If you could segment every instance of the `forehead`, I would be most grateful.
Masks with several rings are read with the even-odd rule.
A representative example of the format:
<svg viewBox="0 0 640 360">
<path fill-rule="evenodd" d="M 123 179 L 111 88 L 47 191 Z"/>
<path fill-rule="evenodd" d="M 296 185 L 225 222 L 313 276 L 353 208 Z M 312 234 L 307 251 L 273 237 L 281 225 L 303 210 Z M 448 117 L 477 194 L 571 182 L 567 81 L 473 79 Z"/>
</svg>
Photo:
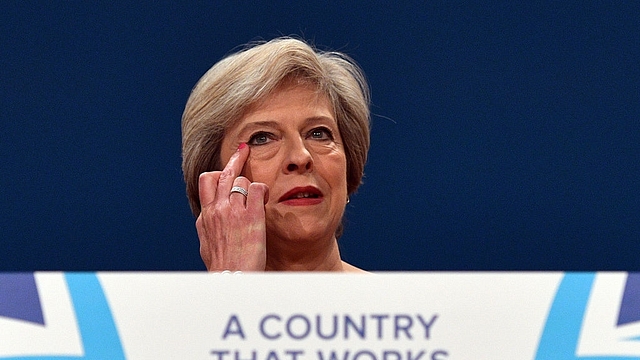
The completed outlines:
<svg viewBox="0 0 640 360">
<path fill-rule="evenodd" d="M 266 114 L 285 112 L 302 117 L 316 117 L 320 116 L 329 117 L 335 120 L 334 112 L 332 105 L 327 96 L 314 85 L 306 82 L 302 83 L 289 81 L 279 85 L 276 89 L 263 99 L 255 103 L 248 106 L 238 120 L 232 127 L 239 125 L 256 117 L 260 117 Z M 280 120 L 276 118 L 269 120 Z"/>
<path fill-rule="evenodd" d="M 292 103 L 294 99 L 299 102 L 303 100 L 308 102 L 309 105 L 314 105 L 314 103 L 326 103 L 326 105 L 330 105 L 326 94 L 320 90 L 318 86 L 308 81 L 302 80 L 286 80 L 279 85 L 265 97 L 248 107 L 248 112 L 268 106 L 274 102 L 287 102 Z M 303 105 L 307 104 L 301 103 Z"/>
</svg>

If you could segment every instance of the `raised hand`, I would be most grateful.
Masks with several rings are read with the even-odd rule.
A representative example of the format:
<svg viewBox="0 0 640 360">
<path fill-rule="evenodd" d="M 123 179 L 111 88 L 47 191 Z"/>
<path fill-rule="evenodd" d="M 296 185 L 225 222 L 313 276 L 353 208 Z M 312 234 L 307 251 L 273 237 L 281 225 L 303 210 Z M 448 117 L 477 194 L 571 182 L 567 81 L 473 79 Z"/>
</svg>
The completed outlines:
<svg viewBox="0 0 640 360">
<path fill-rule="evenodd" d="M 249 147 L 243 143 L 238 148 L 222 171 L 217 171 L 202 173 L 199 178 L 199 192 L 201 207 L 201 212 L 196 221 L 196 226 L 200 242 L 200 254 L 206 266 L 209 271 L 264 271 L 266 262 L 266 239 L 265 206 L 268 199 L 268 186 L 261 183 L 252 183 L 246 178 L 240 175 L 250 152 Z"/>
</svg>

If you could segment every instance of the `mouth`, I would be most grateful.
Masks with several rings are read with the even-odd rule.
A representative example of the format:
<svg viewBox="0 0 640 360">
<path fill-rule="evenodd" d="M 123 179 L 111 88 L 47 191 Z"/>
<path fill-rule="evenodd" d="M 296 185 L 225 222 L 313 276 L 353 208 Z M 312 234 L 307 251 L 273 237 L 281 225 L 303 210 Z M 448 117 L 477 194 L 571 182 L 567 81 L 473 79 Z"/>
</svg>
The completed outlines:
<svg viewBox="0 0 640 360">
<path fill-rule="evenodd" d="M 318 189 L 312 186 L 308 186 L 304 187 L 298 187 L 294 188 L 287 192 L 279 198 L 278 202 L 282 202 L 291 200 L 308 199 L 319 199 L 323 197 L 322 192 Z"/>
</svg>

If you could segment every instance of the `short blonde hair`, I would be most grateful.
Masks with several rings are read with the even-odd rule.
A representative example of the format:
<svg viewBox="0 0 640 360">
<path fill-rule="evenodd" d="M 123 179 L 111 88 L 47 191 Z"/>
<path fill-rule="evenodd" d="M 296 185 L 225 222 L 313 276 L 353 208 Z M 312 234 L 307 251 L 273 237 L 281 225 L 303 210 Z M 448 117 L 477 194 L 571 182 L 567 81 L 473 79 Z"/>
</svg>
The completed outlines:
<svg viewBox="0 0 640 360">
<path fill-rule="evenodd" d="M 347 163 L 347 190 L 349 194 L 355 192 L 361 183 L 370 143 L 370 98 L 368 85 L 362 71 L 352 59 L 342 53 L 317 51 L 304 41 L 287 37 L 281 37 L 270 41 L 252 45 L 241 51 L 224 58 L 207 71 L 194 87 L 188 100 L 182 118 L 182 167 L 191 209 L 195 216 L 199 215 L 201 208 L 198 185 L 199 175 L 203 172 L 222 169 L 220 158 L 220 148 L 227 129 L 240 119 L 250 106 L 266 98 L 280 85 L 289 80 L 301 81 L 312 84 L 320 92 L 327 96 L 332 105 L 344 146 Z"/>
</svg>

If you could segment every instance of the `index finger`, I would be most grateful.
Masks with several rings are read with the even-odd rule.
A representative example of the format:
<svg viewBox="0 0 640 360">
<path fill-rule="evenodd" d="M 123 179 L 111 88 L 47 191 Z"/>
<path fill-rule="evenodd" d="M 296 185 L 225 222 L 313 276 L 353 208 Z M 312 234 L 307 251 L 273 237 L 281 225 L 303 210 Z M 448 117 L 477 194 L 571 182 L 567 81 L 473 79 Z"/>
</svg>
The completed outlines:
<svg viewBox="0 0 640 360">
<path fill-rule="evenodd" d="M 232 154 L 231 158 L 223 170 L 220 176 L 218 183 L 218 190 L 223 191 L 224 194 L 230 192 L 233 185 L 234 180 L 240 175 L 245 164 L 248 158 L 250 150 L 246 143 L 242 143 L 238 148 L 236 152 Z"/>
</svg>

